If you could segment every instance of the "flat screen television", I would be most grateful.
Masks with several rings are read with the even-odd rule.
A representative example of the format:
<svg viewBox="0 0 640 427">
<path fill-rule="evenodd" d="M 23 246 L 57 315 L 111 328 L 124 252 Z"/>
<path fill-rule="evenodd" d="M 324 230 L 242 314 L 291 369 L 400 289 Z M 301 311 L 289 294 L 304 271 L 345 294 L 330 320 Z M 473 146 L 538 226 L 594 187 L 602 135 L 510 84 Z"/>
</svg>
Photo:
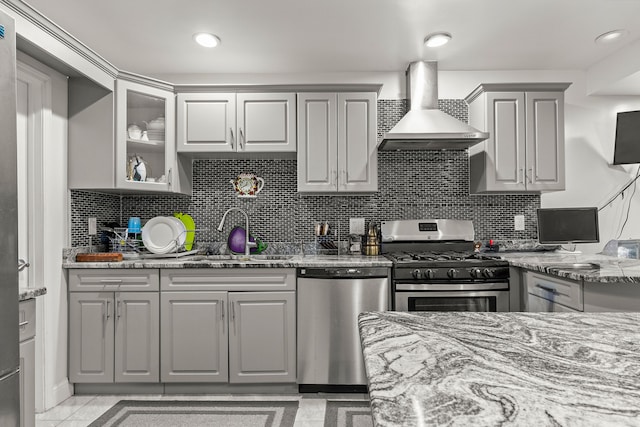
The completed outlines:
<svg viewBox="0 0 640 427">
<path fill-rule="evenodd" d="M 599 243 L 598 215 L 598 209 L 595 207 L 581 207 L 579 208 L 549 208 L 537 210 L 538 228 L 538 239 L 540 244 L 563 244 L 586 243 Z"/>
<path fill-rule="evenodd" d="M 626 112 L 621 112 L 617 113 L 616 130 L 614 149 L 614 155 L 613 164 L 631 164 L 640 163 L 640 111 L 630 111 Z"/>
</svg>

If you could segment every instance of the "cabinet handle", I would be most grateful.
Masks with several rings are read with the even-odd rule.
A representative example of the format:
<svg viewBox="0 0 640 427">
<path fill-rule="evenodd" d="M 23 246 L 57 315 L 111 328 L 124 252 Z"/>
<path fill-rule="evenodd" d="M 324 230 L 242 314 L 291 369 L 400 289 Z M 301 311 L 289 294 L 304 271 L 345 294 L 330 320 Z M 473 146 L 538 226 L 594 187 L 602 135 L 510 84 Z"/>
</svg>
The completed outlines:
<svg viewBox="0 0 640 427">
<path fill-rule="evenodd" d="M 121 283 L 124 281 L 121 279 L 102 279 L 101 278 L 100 283 Z"/>
<path fill-rule="evenodd" d="M 121 317 L 121 300 L 117 300 L 116 305 L 116 317 L 119 318 Z"/>
<path fill-rule="evenodd" d="M 232 302 L 230 303 L 232 315 L 232 320 L 235 324 L 235 303 Z"/>
<path fill-rule="evenodd" d="M 532 183 L 533 171 L 533 170 L 534 169 L 530 168 L 529 167 L 527 176 L 528 178 L 528 182 L 531 183 Z"/>
<path fill-rule="evenodd" d="M 29 324 L 29 321 L 22 321 L 24 322 L 20 322 L 19 325 L 20 328 L 24 327 Z"/>
<path fill-rule="evenodd" d="M 168 173 L 168 177 L 167 181 L 169 189 L 170 188 L 172 188 L 172 168 L 169 168 Z"/>
<path fill-rule="evenodd" d="M 537 287 L 548 292 L 549 292 L 554 295 L 560 295 L 560 294 L 556 289 L 545 286 L 539 285 L 541 284 L 536 284 L 536 288 Z"/>
<path fill-rule="evenodd" d="M 331 173 L 330 179 L 330 183 L 332 186 L 336 185 L 337 177 L 337 170 L 332 170 Z"/>
<path fill-rule="evenodd" d="M 235 150 L 235 140 L 234 133 L 232 128 L 230 128 L 231 141 L 231 146 L 232 150 Z"/>
<path fill-rule="evenodd" d="M 515 183 L 520 183 L 524 184 L 526 179 L 525 178 L 525 170 L 524 168 L 520 168 L 519 171 L 519 175 L 521 175 L 517 178 L 517 182 Z M 522 181 L 520 181 L 520 177 L 521 177 L 522 179 Z"/>
<path fill-rule="evenodd" d="M 244 151 L 245 143 L 245 137 L 242 128 L 240 128 L 239 131 L 239 147 L 241 151 Z"/>
<path fill-rule="evenodd" d="M 106 303 L 106 313 L 105 320 L 107 320 L 109 319 L 111 310 L 110 309 L 110 305 L 111 301 L 107 300 Z"/>
<path fill-rule="evenodd" d="M 221 300 L 221 319 L 224 323 L 225 313 L 224 304 L 224 300 Z"/>
</svg>

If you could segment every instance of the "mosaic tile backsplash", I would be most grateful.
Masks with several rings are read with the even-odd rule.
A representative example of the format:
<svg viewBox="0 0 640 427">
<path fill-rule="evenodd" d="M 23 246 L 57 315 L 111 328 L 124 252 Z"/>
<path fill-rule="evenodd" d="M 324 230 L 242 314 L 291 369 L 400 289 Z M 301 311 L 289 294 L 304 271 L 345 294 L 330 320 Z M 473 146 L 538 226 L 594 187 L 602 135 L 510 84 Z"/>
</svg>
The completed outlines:
<svg viewBox="0 0 640 427">
<path fill-rule="evenodd" d="M 231 207 L 240 207 L 249 214 L 251 233 L 267 242 L 311 242 L 315 240 L 313 229 L 315 223 L 327 221 L 343 240 L 348 233 L 349 218 L 359 217 L 377 223 L 383 220 L 429 218 L 447 218 L 473 220 L 477 240 L 535 239 L 537 235 L 535 211 L 540 205 L 540 196 L 535 194 L 513 195 L 469 195 L 469 163 L 467 150 L 448 150 L 444 151 L 403 151 L 378 153 L 378 192 L 360 195 L 303 195 L 296 192 L 297 168 L 296 159 L 200 159 L 193 162 L 193 193 L 192 197 L 177 195 L 115 195 L 73 190 L 71 194 L 72 214 L 72 246 L 81 246 L 87 243 L 87 217 L 97 217 L 99 224 L 115 221 L 124 225 L 129 216 L 140 216 L 143 223 L 153 217 L 178 212 L 190 213 L 197 225 L 196 241 L 205 244 L 226 240 L 227 235 L 234 225 L 244 225 L 244 219 L 239 212 L 229 213 L 223 232 L 218 232 L 216 228 L 224 212 Z M 407 100 L 378 100 L 378 139 L 407 112 Z M 250 172 L 265 179 L 265 187 L 256 199 L 236 198 L 229 181 L 242 172 Z M 461 120 L 467 122 L 467 107 L 464 100 L 440 100 L 438 108 Z M 514 231 L 514 215 L 524 215 L 526 228 L 522 231 Z"/>
</svg>

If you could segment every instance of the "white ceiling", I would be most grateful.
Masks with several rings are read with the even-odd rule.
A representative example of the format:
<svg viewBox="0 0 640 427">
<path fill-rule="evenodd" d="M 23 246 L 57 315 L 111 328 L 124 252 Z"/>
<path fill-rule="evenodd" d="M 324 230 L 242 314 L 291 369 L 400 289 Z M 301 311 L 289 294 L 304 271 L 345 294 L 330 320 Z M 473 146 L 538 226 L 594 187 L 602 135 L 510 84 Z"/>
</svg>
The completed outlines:
<svg viewBox="0 0 640 427">
<path fill-rule="evenodd" d="M 100 1 L 78 0 L 27 0 L 28 3 L 120 69 L 145 75 L 212 73 L 303 73 L 404 71 L 408 63 L 419 59 L 438 60 L 440 70 L 585 70 L 613 54 L 619 54 L 640 40 L 640 0 L 214 0 L 118 0 Z M 451 43 L 437 50 L 424 47 L 422 41 L 427 33 L 446 30 L 454 36 Z M 211 32 L 221 37 L 222 43 L 217 49 L 204 49 L 193 42 L 192 35 L 197 31 Z M 594 38 L 601 33 L 618 28 L 628 29 L 628 36 L 616 44 L 600 45 L 594 43 Z"/>
</svg>

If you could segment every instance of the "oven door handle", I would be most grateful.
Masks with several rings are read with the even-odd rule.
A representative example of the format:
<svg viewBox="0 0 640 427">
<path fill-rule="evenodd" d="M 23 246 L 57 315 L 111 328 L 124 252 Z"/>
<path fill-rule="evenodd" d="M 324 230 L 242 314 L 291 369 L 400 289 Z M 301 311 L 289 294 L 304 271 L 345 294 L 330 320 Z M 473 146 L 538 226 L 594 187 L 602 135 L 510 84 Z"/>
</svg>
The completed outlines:
<svg viewBox="0 0 640 427">
<path fill-rule="evenodd" d="M 472 283 L 467 283 L 453 282 L 451 283 L 395 283 L 394 287 L 396 291 L 411 291 L 418 292 L 422 291 L 426 292 L 433 291 L 462 291 L 505 290 L 509 290 L 509 282 L 492 282 L 488 283 L 484 282 Z"/>
</svg>

